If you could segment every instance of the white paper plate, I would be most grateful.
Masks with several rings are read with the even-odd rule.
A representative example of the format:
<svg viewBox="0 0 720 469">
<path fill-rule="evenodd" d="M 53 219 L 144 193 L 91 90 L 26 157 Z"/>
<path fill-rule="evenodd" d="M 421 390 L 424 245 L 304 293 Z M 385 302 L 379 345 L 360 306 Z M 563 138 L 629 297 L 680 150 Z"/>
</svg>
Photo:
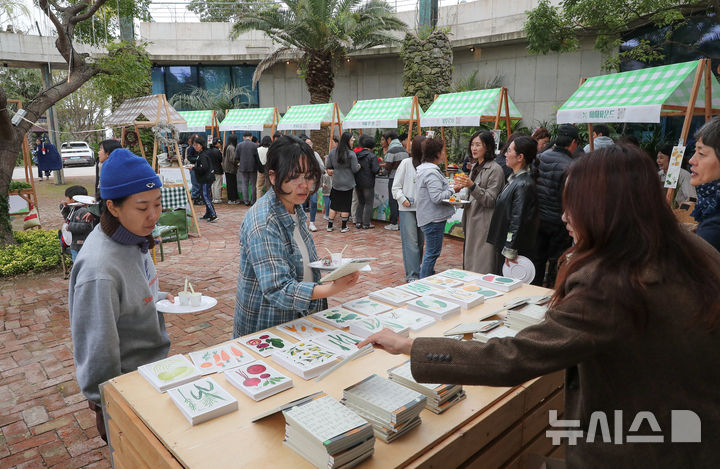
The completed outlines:
<svg viewBox="0 0 720 469">
<path fill-rule="evenodd" d="M 181 306 L 179 303 L 179 297 L 175 295 L 175 303 L 171 303 L 167 300 L 161 300 L 156 303 L 156 308 L 159 312 L 174 314 L 180 314 L 193 313 L 203 311 L 213 307 L 217 304 L 217 299 L 203 295 L 201 298 L 201 302 L 200 306 Z"/>
<path fill-rule="evenodd" d="M 519 280 L 525 283 L 531 283 L 535 276 L 535 268 L 533 263 L 527 257 L 521 256 L 517 256 L 517 263 L 510 262 L 509 265 L 503 262 L 503 274 L 504 276 Z"/>
<path fill-rule="evenodd" d="M 73 197 L 73 200 L 83 204 L 91 205 L 96 203 L 96 201 L 94 197 L 86 195 L 77 195 Z"/>
<path fill-rule="evenodd" d="M 471 203 L 471 201 L 469 200 L 464 200 L 456 199 L 453 201 L 448 200 L 450 199 L 442 199 L 442 201 L 450 204 L 456 206 L 460 206 Z"/>
<path fill-rule="evenodd" d="M 310 267 L 325 271 L 330 271 L 334 270 L 339 266 L 329 265 L 324 265 L 320 259 L 319 261 L 314 261 L 309 264 Z M 362 272 L 371 271 L 370 265 L 368 265 L 359 270 Z M 345 258 L 342 263 L 343 265 L 350 261 L 352 258 Z"/>
</svg>

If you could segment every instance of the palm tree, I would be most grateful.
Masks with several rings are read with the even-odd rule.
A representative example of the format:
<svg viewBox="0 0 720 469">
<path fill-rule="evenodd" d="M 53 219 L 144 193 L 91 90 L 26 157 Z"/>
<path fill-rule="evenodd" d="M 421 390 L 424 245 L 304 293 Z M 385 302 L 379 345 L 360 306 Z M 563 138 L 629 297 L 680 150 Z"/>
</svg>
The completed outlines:
<svg viewBox="0 0 720 469">
<path fill-rule="evenodd" d="M 215 110 L 216 112 L 218 121 L 223 121 L 226 110 L 241 107 L 248 107 L 251 105 L 256 104 L 254 95 L 245 87 L 230 87 L 226 85 L 222 88 L 217 90 L 208 90 L 196 87 L 189 94 L 175 94 L 169 100 L 171 105 L 178 108 L 188 110 Z"/>
<path fill-rule="evenodd" d="M 253 79 L 253 88 L 264 71 L 276 63 L 290 59 L 299 61 L 310 96 L 310 104 L 329 103 L 334 87 L 334 69 L 350 53 L 375 46 L 391 44 L 397 40 L 393 33 L 405 32 L 407 25 L 395 17 L 389 4 L 383 0 L 370 0 L 362 4 L 360 0 L 287 0 L 282 3 L 264 1 L 252 2 L 242 16 L 237 19 L 232 32 L 233 37 L 250 30 L 259 30 L 264 32 L 280 46 L 258 64 Z"/>
</svg>

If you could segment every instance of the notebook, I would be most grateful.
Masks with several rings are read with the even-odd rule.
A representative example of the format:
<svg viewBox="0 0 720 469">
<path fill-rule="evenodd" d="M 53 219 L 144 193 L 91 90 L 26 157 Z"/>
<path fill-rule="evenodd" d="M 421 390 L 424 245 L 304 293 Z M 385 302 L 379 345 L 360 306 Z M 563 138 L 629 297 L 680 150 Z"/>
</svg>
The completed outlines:
<svg viewBox="0 0 720 469">
<path fill-rule="evenodd" d="M 368 297 L 364 297 L 343 304 L 343 307 L 365 315 L 373 315 L 391 310 L 393 307 L 376 301 Z"/>
<path fill-rule="evenodd" d="M 354 321 L 364 317 L 357 313 L 341 307 L 333 307 L 313 314 L 312 317 L 318 320 L 335 327 L 336 328 L 343 328 L 348 327 L 349 324 Z"/>
<path fill-rule="evenodd" d="M 268 357 L 277 351 L 286 349 L 293 344 L 284 339 L 270 332 L 261 332 L 238 339 L 238 341 L 246 347 L 264 357 Z"/>
<path fill-rule="evenodd" d="M 408 327 L 413 331 L 418 331 L 433 324 L 436 320 L 434 318 L 424 314 L 406 309 L 399 308 L 376 316 L 382 321 L 389 321 Z"/>
<path fill-rule="evenodd" d="M 168 394 L 179 409 L 192 425 L 195 425 L 239 409 L 237 400 L 210 377 L 205 377 L 168 390 Z"/>
<path fill-rule="evenodd" d="M 195 365 L 204 375 L 222 371 L 254 361 L 256 359 L 250 354 L 242 351 L 239 345 L 235 344 L 227 344 L 189 353 L 191 359 Z"/>
<path fill-rule="evenodd" d="M 338 359 L 339 355 L 321 346 L 309 341 L 303 341 L 295 344 L 285 350 L 273 354 L 272 358 L 276 363 L 306 380 L 314 378 L 327 369 L 333 366 Z"/>
<path fill-rule="evenodd" d="M 308 320 L 302 318 L 276 326 L 279 331 L 287 334 L 297 339 L 302 340 L 308 339 L 315 335 L 324 333 L 329 331 L 331 329 Z"/>
<path fill-rule="evenodd" d="M 401 289 L 391 287 L 370 293 L 368 296 L 373 299 L 395 306 L 401 306 L 418 296 L 413 293 L 408 292 Z"/>
<path fill-rule="evenodd" d="M 155 362 L 138 367 L 138 372 L 142 376 L 159 392 L 164 392 L 173 387 L 181 385 L 201 377 L 202 373 L 194 366 L 192 362 L 183 355 L 178 354 Z"/>
<path fill-rule="evenodd" d="M 258 360 L 250 364 L 246 364 L 234 369 L 225 371 L 224 376 L 231 384 L 256 401 L 261 400 L 293 387 L 293 380 L 285 374 L 278 371 L 259 359 Z"/>
</svg>

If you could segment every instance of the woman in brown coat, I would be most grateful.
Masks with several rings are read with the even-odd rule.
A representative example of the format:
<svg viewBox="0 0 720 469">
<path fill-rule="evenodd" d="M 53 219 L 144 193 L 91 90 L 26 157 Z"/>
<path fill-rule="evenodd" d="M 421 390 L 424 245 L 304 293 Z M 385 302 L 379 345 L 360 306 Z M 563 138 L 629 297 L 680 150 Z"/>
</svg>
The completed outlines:
<svg viewBox="0 0 720 469">
<path fill-rule="evenodd" d="M 392 353 L 410 353 L 414 379 L 423 382 L 509 386 L 558 370 L 567 369 L 564 420 L 578 420 L 583 436 L 565 449 L 567 467 L 597 468 L 678 467 L 718 467 L 720 432 L 720 303 L 720 254 L 699 237 L 682 229 L 664 200 L 653 163 L 637 148 L 615 145 L 586 155 L 571 165 L 565 189 L 563 219 L 575 244 L 563 256 L 551 308 L 542 323 L 522 330 L 513 338 L 493 339 L 486 343 L 436 338 L 405 338 L 385 330 L 358 344 L 371 343 Z M 649 443 L 631 439 L 630 435 L 662 437 L 659 442 Z M 697 419 L 675 419 L 675 411 L 694 413 Z M 604 435 L 598 417 L 604 416 L 610 428 Z M 629 431 L 640 414 L 640 429 Z M 616 442 L 618 425 L 621 442 Z"/>
<path fill-rule="evenodd" d="M 495 267 L 495 248 L 487 242 L 488 231 L 496 200 L 505 185 L 505 180 L 503 170 L 494 160 L 494 150 L 495 146 L 493 134 L 487 131 L 477 131 L 471 138 L 469 146 L 469 153 L 473 164 L 470 177 L 463 175 L 455 176 L 455 187 L 469 188 L 471 204 L 464 208 L 462 219 L 464 233 L 463 264 L 463 269 L 479 273 L 491 273 Z"/>
</svg>

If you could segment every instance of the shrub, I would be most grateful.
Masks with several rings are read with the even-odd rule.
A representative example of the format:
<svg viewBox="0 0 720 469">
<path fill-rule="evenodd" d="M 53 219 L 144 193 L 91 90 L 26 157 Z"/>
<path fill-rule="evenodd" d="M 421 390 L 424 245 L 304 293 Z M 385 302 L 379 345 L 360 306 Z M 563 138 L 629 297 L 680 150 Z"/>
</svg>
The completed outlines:
<svg viewBox="0 0 720 469">
<path fill-rule="evenodd" d="M 31 189 L 32 185 L 28 183 L 20 181 L 11 181 L 10 185 L 9 186 L 9 192 L 19 191 L 20 190 L 27 189 Z"/>
<path fill-rule="evenodd" d="M 41 271 L 51 269 L 60 264 L 60 251 L 57 231 L 31 230 L 26 232 L 14 232 L 13 235 L 17 243 L 0 248 L 0 277 L 10 276 L 32 271 Z"/>
</svg>

